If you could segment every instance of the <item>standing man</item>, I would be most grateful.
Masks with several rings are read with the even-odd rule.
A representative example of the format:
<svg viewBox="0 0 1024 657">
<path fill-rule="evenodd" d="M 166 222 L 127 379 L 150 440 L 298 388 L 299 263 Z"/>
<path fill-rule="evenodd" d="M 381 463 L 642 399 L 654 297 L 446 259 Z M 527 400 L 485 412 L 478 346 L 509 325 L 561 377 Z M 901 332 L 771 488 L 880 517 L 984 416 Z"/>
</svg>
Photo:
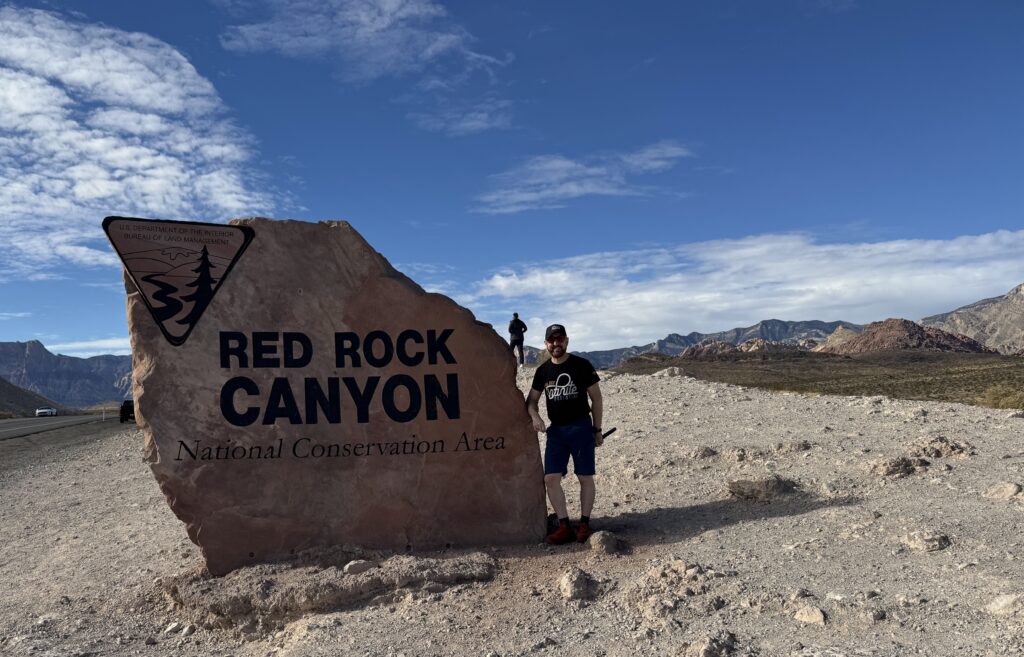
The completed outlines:
<svg viewBox="0 0 1024 657">
<path fill-rule="evenodd" d="M 508 328 L 510 336 L 510 349 L 514 352 L 518 347 L 518 354 L 520 366 L 524 365 L 524 335 L 527 330 L 527 325 L 519 319 L 518 313 L 514 311 L 513 316 Z"/>
<path fill-rule="evenodd" d="M 589 523 L 595 497 L 595 447 L 601 444 L 602 398 L 596 372 L 590 361 L 567 352 L 568 339 L 564 326 L 554 323 L 545 331 L 545 346 L 551 358 L 537 368 L 527 400 L 527 406 L 536 432 L 546 431 L 546 442 L 544 459 L 544 482 L 549 499 L 559 519 L 559 527 L 545 538 L 549 544 L 562 544 L 574 540 L 584 543 L 591 534 Z M 566 501 L 560 479 L 566 474 L 570 455 L 573 460 L 574 471 L 580 483 L 581 517 L 578 529 L 574 533 L 569 523 Z M 547 412 L 552 425 L 546 429 L 538 409 L 538 398 L 544 392 Z"/>
</svg>

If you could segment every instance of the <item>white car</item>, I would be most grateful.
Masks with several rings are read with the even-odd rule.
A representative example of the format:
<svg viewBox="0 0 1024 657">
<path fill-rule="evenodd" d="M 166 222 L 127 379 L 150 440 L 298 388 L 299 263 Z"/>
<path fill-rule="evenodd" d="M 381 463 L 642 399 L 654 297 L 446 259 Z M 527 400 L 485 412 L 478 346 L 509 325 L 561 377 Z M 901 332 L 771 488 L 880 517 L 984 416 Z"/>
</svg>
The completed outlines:
<svg viewBox="0 0 1024 657">
<path fill-rule="evenodd" d="M 35 417 L 54 416 L 58 415 L 57 409 L 50 407 L 44 407 L 35 409 Z"/>
</svg>

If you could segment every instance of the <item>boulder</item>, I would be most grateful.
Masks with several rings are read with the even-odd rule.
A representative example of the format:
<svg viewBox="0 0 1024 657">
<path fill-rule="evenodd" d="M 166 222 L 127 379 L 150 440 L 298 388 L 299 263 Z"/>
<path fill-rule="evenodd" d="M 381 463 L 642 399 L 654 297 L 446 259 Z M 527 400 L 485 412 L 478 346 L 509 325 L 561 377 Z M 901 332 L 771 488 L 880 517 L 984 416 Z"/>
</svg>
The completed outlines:
<svg viewBox="0 0 1024 657">
<path fill-rule="evenodd" d="M 137 418 L 145 436 L 145 457 L 170 506 L 202 551 L 210 572 L 220 576 L 242 565 L 284 559 L 304 549 L 342 545 L 400 550 L 540 541 L 544 536 L 545 508 L 538 442 L 515 381 L 516 365 L 502 337 L 444 295 L 428 293 L 395 269 L 346 222 L 310 222 L 238 219 L 229 226 L 119 220 L 106 228 L 126 265 L 127 312 L 131 337 Z M 163 260 L 144 271 L 132 271 L 131 249 L 149 248 Z M 234 229 L 251 235 L 251 242 L 233 257 Z M 160 235 L 178 236 L 164 243 Z"/>
</svg>

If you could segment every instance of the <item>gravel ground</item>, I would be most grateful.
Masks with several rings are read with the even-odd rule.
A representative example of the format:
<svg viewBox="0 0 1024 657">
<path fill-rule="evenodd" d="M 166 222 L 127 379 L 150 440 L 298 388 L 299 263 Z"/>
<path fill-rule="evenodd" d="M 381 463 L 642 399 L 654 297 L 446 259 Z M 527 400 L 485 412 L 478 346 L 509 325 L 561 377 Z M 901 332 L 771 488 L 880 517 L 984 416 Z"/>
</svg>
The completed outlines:
<svg viewBox="0 0 1024 657">
<path fill-rule="evenodd" d="M 0 655 L 575 655 L 954 656 L 1024 654 L 1024 494 L 1024 419 L 1009 412 L 960 405 L 854 397 L 818 397 L 747 389 L 668 375 L 636 376 L 604 373 L 605 427 L 619 427 L 598 452 L 598 495 L 593 528 L 609 532 L 586 544 L 465 549 L 410 555 L 341 551 L 307 563 L 243 569 L 217 581 L 202 578 L 200 555 L 168 508 L 141 457 L 141 433 L 106 424 L 74 428 L 0 444 Z M 571 476 L 566 480 L 571 509 L 578 509 L 578 491 Z M 533 370 L 522 370 L 518 384 L 525 390 Z"/>
</svg>

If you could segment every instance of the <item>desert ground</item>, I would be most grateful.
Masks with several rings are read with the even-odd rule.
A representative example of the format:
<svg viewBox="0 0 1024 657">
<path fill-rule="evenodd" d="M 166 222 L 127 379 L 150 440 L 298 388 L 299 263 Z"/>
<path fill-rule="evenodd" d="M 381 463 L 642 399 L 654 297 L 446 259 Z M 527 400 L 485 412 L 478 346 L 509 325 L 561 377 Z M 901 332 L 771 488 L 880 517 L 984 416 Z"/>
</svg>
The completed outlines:
<svg viewBox="0 0 1024 657">
<path fill-rule="evenodd" d="M 1024 414 L 950 403 L 783 393 L 705 382 L 664 372 L 656 375 L 603 374 L 606 428 L 619 427 L 598 451 L 598 497 L 593 524 L 598 533 L 588 544 L 492 546 L 411 555 L 339 550 L 314 562 L 244 568 L 216 581 L 202 578 L 200 554 L 170 511 L 141 457 L 142 433 L 106 422 L 0 442 L 0 655 L 179 655 L 259 656 L 366 655 L 535 655 L 990 656 L 1024 655 Z M 572 510 L 579 508 L 572 474 L 566 480 Z M 517 382 L 526 391 L 533 370 L 525 369 Z"/>
</svg>

